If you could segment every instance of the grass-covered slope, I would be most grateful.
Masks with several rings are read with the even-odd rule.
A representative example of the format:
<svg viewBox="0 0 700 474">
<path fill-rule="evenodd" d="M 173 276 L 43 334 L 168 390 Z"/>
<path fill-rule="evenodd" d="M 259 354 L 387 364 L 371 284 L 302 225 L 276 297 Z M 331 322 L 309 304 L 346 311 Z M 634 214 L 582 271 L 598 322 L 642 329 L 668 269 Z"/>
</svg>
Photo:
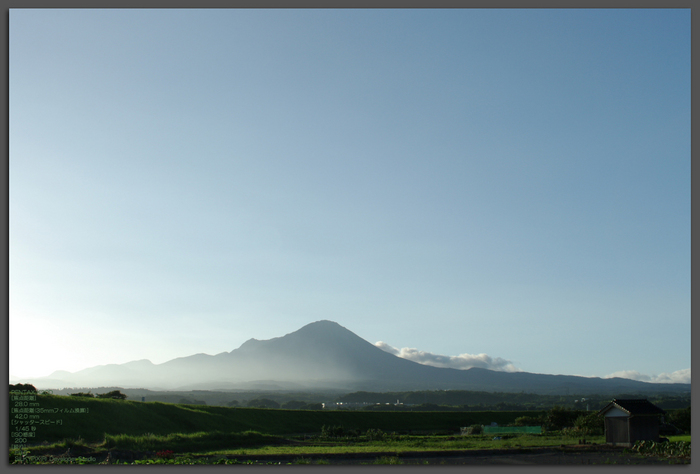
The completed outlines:
<svg viewBox="0 0 700 474">
<path fill-rule="evenodd" d="M 28 413 L 25 421 L 34 421 L 36 436 L 30 443 L 81 438 L 86 441 L 99 442 L 104 440 L 105 435 L 130 435 L 211 432 L 234 432 L 255 431 L 266 434 L 282 435 L 320 432 L 323 425 L 336 426 L 363 431 L 372 428 L 390 432 L 457 430 L 461 427 L 474 424 L 509 423 L 519 416 L 540 414 L 531 411 L 527 412 L 407 412 L 320 411 L 242 408 L 231 408 L 197 405 L 177 405 L 168 403 L 70 397 L 50 395 L 37 395 L 38 407 L 34 407 L 35 414 Z M 16 419 L 11 402 L 10 420 Z M 51 410 L 53 413 L 38 413 L 38 410 Z"/>
</svg>

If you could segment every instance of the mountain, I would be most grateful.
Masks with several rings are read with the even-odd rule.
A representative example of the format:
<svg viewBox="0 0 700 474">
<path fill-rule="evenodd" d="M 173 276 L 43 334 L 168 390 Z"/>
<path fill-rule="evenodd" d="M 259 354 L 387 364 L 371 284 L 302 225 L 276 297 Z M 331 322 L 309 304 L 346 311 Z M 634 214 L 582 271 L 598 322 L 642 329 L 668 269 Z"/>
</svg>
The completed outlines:
<svg viewBox="0 0 700 474">
<path fill-rule="evenodd" d="M 97 366 L 73 373 L 57 371 L 47 377 L 25 381 L 41 388 L 119 386 L 125 388 L 147 388 L 155 390 L 228 389 L 326 389 L 381 391 L 439 390 L 453 389 L 498 392 L 529 392 L 545 394 L 570 393 L 585 394 L 675 392 L 690 392 L 690 384 L 654 384 L 619 378 L 605 379 L 563 375 L 500 372 L 478 368 L 463 370 L 427 366 L 397 357 L 376 347 L 335 322 L 323 320 L 309 324 L 290 334 L 267 340 L 250 339 L 235 350 L 214 355 L 200 354 L 178 358 L 156 365 L 147 360 Z"/>
</svg>

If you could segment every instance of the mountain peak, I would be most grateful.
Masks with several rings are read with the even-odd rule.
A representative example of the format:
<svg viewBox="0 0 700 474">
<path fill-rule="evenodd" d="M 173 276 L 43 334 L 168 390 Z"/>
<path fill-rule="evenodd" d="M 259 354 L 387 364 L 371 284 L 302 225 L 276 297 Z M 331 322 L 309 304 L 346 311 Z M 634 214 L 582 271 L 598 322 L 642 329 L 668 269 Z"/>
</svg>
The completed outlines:
<svg viewBox="0 0 700 474">
<path fill-rule="evenodd" d="M 155 366 L 146 359 L 120 365 L 111 364 L 89 368 L 74 374 L 58 371 L 47 378 L 34 379 L 43 387 L 54 388 L 57 383 L 69 387 L 107 386 L 140 387 L 167 387 L 171 390 L 181 386 L 183 379 L 193 387 L 245 387 L 262 380 L 272 381 L 282 387 L 331 388 L 349 390 L 385 391 L 451 389 L 481 391 L 533 391 L 537 393 L 558 393 L 571 390 L 577 393 L 591 393 L 643 391 L 690 391 L 690 384 L 652 384 L 624 379 L 591 379 L 572 376 L 498 372 L 476 367 L 466 370 L 432 367 L 398 357 L 380 349 L 334 321 L 322 320 L 310 323 L 287 335 L 266 340 L 249 339 L 239 348 L 219 357 L 202 354 L 179 358 Z"/>
<path fill-rule="evenodd" d="M 121 365 L 123 365 L 129 367 L 146 367 L 155 365 L 149 360 L 147 359 L 140 359 L 142 360 L 132 361 Z"/>
<path fill-rule="evenodd" d="M 348 330 L 336 322 L 328 320 L 320 320 L 308 324 L 299 329 L 300 330 L 307 328 L 316 328 L 341 329 Z"/>
<path fill-rule="evenodd" d="M 262 341 L 252 338 L 244 342 L 239 348 L 240 349 L 249 349 Z"/>
<path fill-rule="evenodd" d="M 334 321 L 326 320 L 322 320 L 310 323 L 284 336 L 272 338 L 267 340 L 260 340 L 253 338 L 246 341 L 236 350 L 232 351 L 230 355 L 240 351 L 246 352 L 262 350 L 266 350 L 273 347 L 280 349 L 283 347 L 287 350 L 292 350 L 290 344 L 299 346 L 292 351 L 307 350 L 312 346 L 331 344 L 327 349 L 336 348 L 340 341 L 357 340 L 366 342 L 350 331 Z"/>
<path fill-rule="evenodd" d="M 306 325 L 296 331 L 285 336 L 302 337 L 316 339 L 338 340 L 345 339 L 361 339 L 356 334 L 337 323 L 329 320 L 320 320 Z"/>
</svg>

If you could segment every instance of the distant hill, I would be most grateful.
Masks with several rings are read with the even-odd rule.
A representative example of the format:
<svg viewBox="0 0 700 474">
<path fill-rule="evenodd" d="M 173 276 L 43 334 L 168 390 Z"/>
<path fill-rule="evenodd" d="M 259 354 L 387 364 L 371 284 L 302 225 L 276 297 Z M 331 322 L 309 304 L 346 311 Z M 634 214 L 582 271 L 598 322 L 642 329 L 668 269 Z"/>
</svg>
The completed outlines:
<svg viewBox="0 0 700 474">
<path fill-rule="evenodd" d="M 235 350 L 215 355 L 199 354 L 174 359 L 157 365 L 145 360 L 92 367 L 73 373 L 57 371 L 47 377 L 22 381 L 43 388 L 117 386 L 127 388 L 146 388 L 156 390 L 214 390 L 218 389 L 305 390 L 319 389 L 380 391 L 443 390 L 452 389 L 495 392 L 529 392 L 542 394 L 575 393 L 580 394 L 690 392 L 690 384 L 654 384 L 619 378 L 606 379 L 564 375 L 552 375 L 521 372 L 501 372 L 478 368 L 463 370 L 427 366 L 394 356 L 376 347 L 335 322 L 323 320 L 309 324 L 294 332 L 281 337 L 265 340 L 250 339 Z"/>
</svg>

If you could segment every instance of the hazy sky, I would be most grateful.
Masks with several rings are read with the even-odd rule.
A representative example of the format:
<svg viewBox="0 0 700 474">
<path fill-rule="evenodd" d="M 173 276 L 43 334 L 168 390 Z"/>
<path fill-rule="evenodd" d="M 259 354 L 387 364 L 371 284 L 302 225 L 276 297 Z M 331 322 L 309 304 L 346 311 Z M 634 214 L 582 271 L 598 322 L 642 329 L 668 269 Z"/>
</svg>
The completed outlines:
<svg viewBox="0 0 700 474">
<path fill-rule="evenodd" d="M 368 341 L 415 360 L 424 357 L 541 373 L 605 376 L 616 372 L 640 379 L 675 373 L 691 381 L 690 180 L 690 10 L 18 10 L 9 14 L 9 212 L 10 375 L 29 377 L 145 358 L 157 363 L 197 353 L 215 354 L 237 348 L 249 338 L 276 338 L 322 318 L 335 321 Z"/>
</svg>

